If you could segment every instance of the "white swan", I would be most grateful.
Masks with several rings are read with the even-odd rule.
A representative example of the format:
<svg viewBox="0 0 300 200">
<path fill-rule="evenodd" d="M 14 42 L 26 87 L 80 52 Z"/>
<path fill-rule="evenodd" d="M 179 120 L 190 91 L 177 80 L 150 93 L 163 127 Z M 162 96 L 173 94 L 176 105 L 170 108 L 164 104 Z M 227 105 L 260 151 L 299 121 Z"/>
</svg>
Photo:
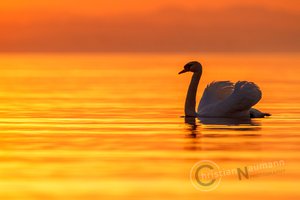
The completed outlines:
<svg viewBox="0 0 300 200">
<path fill-rule="evenodd" d="M 256 109 L 251 108 L 259 102 L 262 96 L 261 90 L 259 88 L 255 83 L 251 82 L 244 81 L 240 81 L 234 84 L 229 81 L 225 81 L 213 82 L 207 86 L 204 92 L 201 100 L 198 107 L 198 112 L 195 111 L 196 101 L 196 97 L 197 89 L 202 73 L 202 66 L 198 61 L 193 61 L 186 64 L 183 69 L 179 74 L 187 72 L 193 72 L 193 74 L 188 90 L 185 103 L 185 115 L 193 117 L 203 117 L 226 118 L 262 118 L 266 116 L 270 116 L 270 114 L 262 112 Z"/>
</svg>

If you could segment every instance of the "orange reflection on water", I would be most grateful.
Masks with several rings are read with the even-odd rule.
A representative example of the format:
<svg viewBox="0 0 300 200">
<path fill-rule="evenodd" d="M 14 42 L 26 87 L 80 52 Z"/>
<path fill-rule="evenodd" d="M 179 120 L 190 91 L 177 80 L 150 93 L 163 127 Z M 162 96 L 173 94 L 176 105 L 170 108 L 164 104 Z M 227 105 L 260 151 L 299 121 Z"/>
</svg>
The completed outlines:
<svg viewBox="0 0 300 200">
<path fill-rule="evenodd" d="M 250 199 L 261 197 L 279 199 L 284 197 L 295 198 L 300 196 L 297 187 L 299 183 L 299 123 L 300 119 L 299 84 L 298 76 L 300 69 L 299 55 L 247 55 L 215 54 L 193 55 L 153 55 L 65 54 L 34 54 L 18 55 L 0 55 L 0 134 L 1 155 L 0 172 L 0 199 L 134 199 L 164 199 L 168 198 L 179 199 L 218 199 L 225 195 L 233 199 Z M 253 120 L 255 126 L 246 125 L 234 127 L 207 125 L 197 122 L 194 130 L 179 117 L 183 115 L 183 106 L 190 75 L 177 76 L 177 73 L 188 60 L 201 60 L 205 69 L 200 83 L 198 96 L 199 98 L 206 84 L 214 80 L 250 80 L 258 83 L 263 91 L 264 97 L 257 107 L 273 114 L 272 118 Z M 284 160 L 287 164 L 285 173 L 246 181 L 239 181 L 233 178 L 224 179 L 216 190 L 209 193 L 198 192 L 190 183 L 189 172 L 194 163 L 203 159 L 211 160 L 226 168 L 234 168 L 260 162 Z"/>
</svg>

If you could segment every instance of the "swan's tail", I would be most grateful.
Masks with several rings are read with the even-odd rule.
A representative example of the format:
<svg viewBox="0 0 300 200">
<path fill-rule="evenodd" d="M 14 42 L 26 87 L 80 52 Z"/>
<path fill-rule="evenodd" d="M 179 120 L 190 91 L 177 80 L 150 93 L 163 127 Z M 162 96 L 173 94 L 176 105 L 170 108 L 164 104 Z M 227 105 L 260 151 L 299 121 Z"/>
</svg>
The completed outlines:
<svg viewBox="0 0 300 200">
<path fill-rule="evenodd" d="M 271 114 L 269 113 L 265 113 L 258 110 L 254 108 L 251 108 L 250 111 L 250 118 L 263 118 L 267 116 L 271 116 Z"/>
<path fill-rule="evenodd" d="M 262 95 L 261 91 L 257 85 L 252 82 L 242 81 L 238 81 L 235 85 L 233 93 L 221 103 L 223 108 L 227 114 L 233 114 L 238 112 L 249 111 L 253 106 L 259 102 L 262 97 Z"/>
</svg>

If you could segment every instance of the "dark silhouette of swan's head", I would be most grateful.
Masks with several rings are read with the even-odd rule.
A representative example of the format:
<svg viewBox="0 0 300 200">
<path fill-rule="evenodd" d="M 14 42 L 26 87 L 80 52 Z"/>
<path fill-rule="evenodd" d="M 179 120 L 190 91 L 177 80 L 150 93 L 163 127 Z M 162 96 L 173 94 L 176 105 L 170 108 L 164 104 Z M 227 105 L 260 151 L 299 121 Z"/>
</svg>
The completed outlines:
<svg viewBox="0 0 300 200">
<path fill-rule="evenodd" d="M 187 72 L 191 72 L 195 73 L 196 72 L 201 73 L 202 71 L 202 66 L 199 62 L 195 61 L 192 61 L 190 62 L 185 65 L 183 70 L 178 73 L 179 74 L 181 74 Z"/>
</svg>

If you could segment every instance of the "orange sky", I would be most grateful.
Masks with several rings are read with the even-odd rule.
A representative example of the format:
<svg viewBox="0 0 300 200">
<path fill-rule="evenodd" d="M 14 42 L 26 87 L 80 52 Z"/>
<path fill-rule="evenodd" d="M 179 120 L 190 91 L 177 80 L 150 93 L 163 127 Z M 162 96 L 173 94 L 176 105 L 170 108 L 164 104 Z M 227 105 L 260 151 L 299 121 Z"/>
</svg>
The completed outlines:
<svg viewBox="0 0 300 200">
<path fill-rule="evenodd" d="M 211 0 L 207 1 L 195 0 L 184 1 L 180 0 L 113 0 L 109 1 L 95 0 L 62 0 L 58 1 L 48 0 L 26 0 L 11 0 L 0 2 L 0 51 L 4 52 L 13 51 L 85 51 L 118 52 L 122 51 L 129 52 L 154 52 L 167 51 L 171 52 L 194 51 L 272 51 L 300 51 L 300 46 L 300 0 Z"/>
</svg>

